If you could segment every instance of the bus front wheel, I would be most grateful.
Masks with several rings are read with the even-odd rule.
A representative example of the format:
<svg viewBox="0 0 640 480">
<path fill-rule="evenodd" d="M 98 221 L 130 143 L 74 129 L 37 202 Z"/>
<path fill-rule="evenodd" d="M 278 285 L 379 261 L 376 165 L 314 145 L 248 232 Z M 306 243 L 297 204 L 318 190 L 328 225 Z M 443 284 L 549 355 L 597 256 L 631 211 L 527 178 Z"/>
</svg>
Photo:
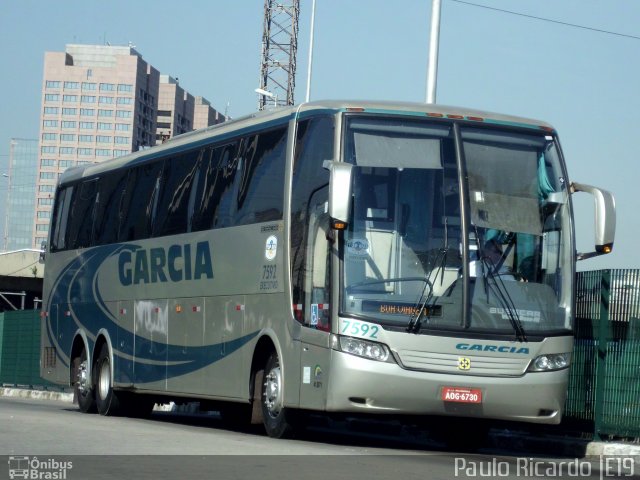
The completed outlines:
<svg viewBox="0 0 640 480">
<path fill-rule="evenodd" d="M 263 421 L 266 432 L 271 438 L 286 438 L 293 435 L 292 413 L 289 408 L 284 407 L 284 387 L 281 366 L 277 355 L 274 351 L 269 357 L 266 363 L 264 373 L 262 385 L 261 401 Z"/>
</svg>

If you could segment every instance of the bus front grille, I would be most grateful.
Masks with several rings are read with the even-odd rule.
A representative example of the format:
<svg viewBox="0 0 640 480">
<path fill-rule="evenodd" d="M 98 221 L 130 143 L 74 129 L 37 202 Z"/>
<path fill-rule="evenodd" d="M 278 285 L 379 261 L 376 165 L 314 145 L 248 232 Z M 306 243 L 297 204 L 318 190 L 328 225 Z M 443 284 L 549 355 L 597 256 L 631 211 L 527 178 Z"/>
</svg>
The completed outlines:
<svg viewBox="0 0 640 480">
<path fill-rule="evenodd" d="M 530 358 L 516 358 L 500 356 L 478 355 L 450 354 L 417 351 L 413 350 L 399 350 L 396 356 L 402 367 L 413 370 L 441 373 L 488 376 L 520 376 L 524 374 L 530 362 Z"/>
</svg>

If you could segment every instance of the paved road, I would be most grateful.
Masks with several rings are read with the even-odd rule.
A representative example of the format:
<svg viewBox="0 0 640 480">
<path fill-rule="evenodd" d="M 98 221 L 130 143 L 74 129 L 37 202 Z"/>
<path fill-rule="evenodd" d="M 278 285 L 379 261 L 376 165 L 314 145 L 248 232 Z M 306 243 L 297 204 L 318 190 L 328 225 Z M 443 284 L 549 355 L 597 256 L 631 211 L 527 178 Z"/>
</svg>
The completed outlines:
<svg viewBox="0 0 640 480">
<path fill-rule="evenodd" d="M 0 453 L 12 455 L 25 454 L 70 455 L 76 454 L 91 455 L 186 455 L 230 455 L 234 454 L 253 455 L 299 455 L 424 454 L 419 449 L 410 450 L 400 441 L 388 443 L 389 448 L 380 447 L 381 441 L 355 443 L 351 438 L 338 435 L 333 442 L 329 434 L 321 432 L 314 434 L 321 441 L 295 440 L 275 440 L 259 433 L 248 433 L 226 429 L 216 415 L 208 416 L 180 415 L 156 412 L 148 419 L 106 417 L 96 414 L 82 414 L 70 403 L 43 400 L 32 400 L 0 397 Z"/>
<path fill-rule="evenodd" d="M 8 478 L 10 467 L 20 467 L 18 457 L 28 456 L 30 465 L 45 473 L 61 472 L 68 461 L 72 467 L 64 472 L 66 479 L 121 478 L 208 478 L 217 479 L 258 477 L 262 479 L 334 478 L 401 479 L 443 479 L 473 477 L 488 472 L 508 478 L 534 478 L 541 468 L 558 463 L 548 459 L 531 459 L 541 462 L 537 472 L 531 470 L 533 465 L 506 452 L 484 452 L 476 455 L 456 454 L 418 435 L 412 436 L 405 431 L 401 435 L 389 436 L 353 435 L 340 430 L 314 429 L 304 438 L 297 440 L 274 440 L 260 434 L 225 429 L 216 416 L 208 417 L 154 413 L 150 419 L 133 419 L 81 414 L 74 405 L 63 402 L 0 397 L 0 456 L 0 478 Z M 590 467 L 590 472 L 592 478 L 600 478 L 596 468 Z M 572 459 L 565 459 L 565 470 Z M 566 474 L 555 478 L 567 478 Z"/>
</svg>

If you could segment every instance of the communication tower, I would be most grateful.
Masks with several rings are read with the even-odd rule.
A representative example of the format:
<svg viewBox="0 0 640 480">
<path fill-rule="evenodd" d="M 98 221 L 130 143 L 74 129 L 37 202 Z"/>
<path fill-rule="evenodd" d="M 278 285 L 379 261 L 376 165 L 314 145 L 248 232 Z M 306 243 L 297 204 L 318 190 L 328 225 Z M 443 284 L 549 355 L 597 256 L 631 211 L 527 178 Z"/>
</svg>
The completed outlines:
<svg viewBox="0 0 640 480">
<path fill-rule="evenodd" d="M 271 95 L 259 94 L 258 110 L 262 110 L 269 105 L 285 106 L 294 104 L 295 77 L 299 12 L 299 0 L 286 0 L 282 1 L 270 0 L 265 0 L 264 7 L 264 28 L 263 32 L 259 90 L 270 93 Z"/>
</svg>

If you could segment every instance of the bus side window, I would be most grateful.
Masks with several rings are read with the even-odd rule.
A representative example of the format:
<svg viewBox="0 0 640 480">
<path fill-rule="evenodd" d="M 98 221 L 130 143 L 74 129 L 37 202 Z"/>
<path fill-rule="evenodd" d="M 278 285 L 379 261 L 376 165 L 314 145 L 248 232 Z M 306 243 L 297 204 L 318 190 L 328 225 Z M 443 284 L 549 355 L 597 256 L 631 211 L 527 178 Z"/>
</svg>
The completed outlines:
<svg viewBox="0 0 640 480">
<path fill-rule="evenodd" d="M 210 228 L 221 228 L 233 226 L 232 219 L 232 215 L 235 208 L 235 201 L 236 181 L 239 159 L 238 153 L 239 148 L 238 143 L 234 143 L 217 148 L 213 158 L 217 161 L 213 173 L 214 177 L 211 187 L 211 203 L 214 210 L 211 213 Z"/>
<path fill-rule="evenodd" d="M 194 182 L 194 189 L 191 195 L 190 203 L 193 203 L 189 231 L 199 231 L 230 226 L 230 219 L 237 166 L 236 152 L 237 148 L 237 140 L 226 144 L 207 147 L 202 153 L 202 159 L 196 174 L 197 178 Z"/>
<path fill-rule="evenodd" d="M 284 175 L 286 156 L 287 128 L 277 128 L 279 129 L 264 132 L 248 137 L 245 142 L 245 147 L 242 153 L 242 171 L 240 176 L 236 211 L 234 225 L 241 225 L 282 219 L 283 213 L 284 189 Z"/>
<path fill-rule="evenodd" d="M 119 232 L 119 241 L 129 241 L 149 238 L 151 234 L 151 229 L 157 201 L 157 190 L 160 180 L 163 166 L 162 162 L 155 162 L 134 168 L 130 172 L 121 208 L 121 220 Z"/>
<path fill-rule="evenodd" d="M 96 210 L 94 228 L 94 245 L 104 245 L 117 242 L 118 238 L 119 217 L 120 205 L 124 191 L 127 179 L 127 170 L 111 172 L 99 179 L 98 194 L 98 201 L 96 206 Z"/>
<path fill-rule="evenodd" d="M 163 179 L 158 198 L 157 212 L 153 230 L 153 236 L 157 237 L 161 236 L 178 234 L 186 232 L 189 218 L 189 204 L 191 189 L 198 167 L 198 151 L 193 151 L 178 157 L 169 157 L 164 161 Z"/>
<path fill-rule="evenodd" d="M 299 122 L 297 129 L 295 154 L 293 170 L 291 207 L 291 255 L 292 299 L 295 319 L 307 327 L 325 330 L 330 329 L 330 254 L 330 245 L 326 238 L 326 232 L 328 228 L 327 204 L 328 200 L 329 172 L 323 168 L 323 161 L 333 158 L 334 123 L 332 117 L 319 117 Z"/>
<path fill-rule="evenodd" d="M 211 228 L 214 208 L 213 195 L 217 172 L 217 166 L 219 150 L 210 145 L 204 151 L 200 162 L 192 196 L 194 205 L 190 221 L 190 231 L 199 231 L 206 230 Z"/>
<path fill-rule="evenodd" d="M 59 189 L 55 204 L 55 208 L 53 216 L 51 237 L 50 242 L 50 251 L 53 252 L 67 249 L 66 239 L 67 237 L 67 228 L 70 208 L 74 187 L 72 186 L 67 186 L 67 187 Z"/>
<path fill-rule="evenodd" d="M 97 179 L 83 182 L 76 191 L 73 197 L 69 222 L 67 240 L 67 248 L 71 249 L 91 247 L 92 242 L 93 224 L 97 194 Z"/>
</svg>

